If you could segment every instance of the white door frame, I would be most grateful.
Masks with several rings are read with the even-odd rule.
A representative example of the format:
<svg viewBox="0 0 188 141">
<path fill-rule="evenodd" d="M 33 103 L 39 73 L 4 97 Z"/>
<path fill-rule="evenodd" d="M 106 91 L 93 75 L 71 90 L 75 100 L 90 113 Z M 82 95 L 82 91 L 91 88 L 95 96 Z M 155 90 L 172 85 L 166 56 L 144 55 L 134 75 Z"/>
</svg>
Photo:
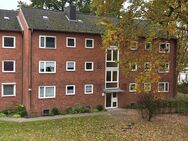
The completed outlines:
<svg viewBox="0 0 188 141">
<path fill-rule="evenodd" d="M 105 109 L 111 109 L 118 108 L 118 93 L 116 93 L 116 98 L 113 98 L 113 94 L 115 93 L 108 93 L 110 94 L 105 94 Z M 107 103 L 106 99 L 106 95 L 111 95 L 111 107 L 106 107 L 106 101 Z M 113 102 L 116 102 L 116 106 L 114 108 L 113 106 Z"/>
</svg>

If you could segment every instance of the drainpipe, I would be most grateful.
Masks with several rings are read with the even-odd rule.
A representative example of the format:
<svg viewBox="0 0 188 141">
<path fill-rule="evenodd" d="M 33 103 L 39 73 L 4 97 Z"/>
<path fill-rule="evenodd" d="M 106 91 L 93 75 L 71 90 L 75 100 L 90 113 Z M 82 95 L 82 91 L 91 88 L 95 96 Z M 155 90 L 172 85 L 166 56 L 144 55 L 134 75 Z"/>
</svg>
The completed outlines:
<svg viewBox="0 0 188 141">
<path fill-rule="evenodd" d="M 31 29 L 31 33 L 30 44 L 30 49 L 29 53 L 30 51 L 29 65 L 29 90 L 28 88 L 29 93 L 30 105 L 29 104 L 30 109 L 29 107 L 30 110 L 29 113 L 31 117 L 32 109 L 32 41 L 33 29 Z"/>
<path fill-rule="evenodd" d="M 23 77 L 24 73 L 23 75 L 24 70 L 23 72 L 24 60 L 23 62 L 24 58 L 24 31 L 22 31 L 22 41 L 21 45 L 22 49 L 22 70 L 21 68 L 22 73 L 20 74 L 22 74 L 21 78 L 22 76 L 21 80 L 22 82 L 21 83 L 22 87 L 21 92 L 21 102 L 22 106 L 24 104 L 23 95 L 24 97 L 23 90 L 23 86 L 24 88 L 23 83 L 24 79 L 23 81 Z"/>
<path fill-rule="evenodd" d="M 175 43 L 174 56 L 174 71 L 173 69 L 174 73 L 174 80 L 173 93 L 173 97 L 175 97 L 177 93 L 177 61 L 176 63 L 177 55 L 177 51 L 178 43 L 176 42 L 178 42 L 176 38 Z"/>
</svg>

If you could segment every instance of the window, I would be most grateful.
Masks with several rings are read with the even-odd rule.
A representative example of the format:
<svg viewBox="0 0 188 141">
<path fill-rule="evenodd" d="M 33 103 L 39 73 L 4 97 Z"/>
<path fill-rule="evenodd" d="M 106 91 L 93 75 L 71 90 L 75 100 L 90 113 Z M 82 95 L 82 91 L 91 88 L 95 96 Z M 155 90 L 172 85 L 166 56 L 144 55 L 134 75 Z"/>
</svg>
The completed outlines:
<svg viewBox="0 0 188 141">
<path fill-rule="evenodd" d="M 93 71 L 93 62 L 85 62 L 85 71 Z"/>
<path fill-rule="evenodd" d="M 144 71 L 151 71 L 151 63 L 149 62 L 145 62 L 144 65 Z"/>
<path fill-rule="evenodd" d="M 2 47 L 5 48 L 15 48 L 15 38 L 16 40 L 15 36 L 3 36 L 3 43 Z"/>
<path fill-rule="evenodd" d="M 76 69 L 76 62 L 74 61 L 67 61 L 66 64 L 66 71 L 75 71 Z"/>
<path fill-rule="evenodd" d="M 106 88 L 117 88 L 118 86 L 118 71 L 114 70 L 109 71 L 111 70 L 107 71 L 106 72 Z"/>
<path fill-rule="evenodd" d="M 151 42 L 147 42 L 146 44 L 145 42 L 145 50 L 151 50 L 152 48 L 152 43 Z"/>
<path fill-rule="evenodd" d="M 75 95 L 75 85 L 66 85 L 66 95 Z"/>
<path fill-rule="evenodd" d="M 144 91 L 147 92 L 151 91 L 151 83 L 144 83 Z"/>
<path fill-rule="evenodd" d="M 94 48 L 94 39 L 85 39 L 85 48 Z"/>
<path fill-rule="evenodd" d="M 2 83 L 2 95 L 3 97 L 10 96 L 16 96 L 16 84 L 14 83 Z"/>
<path fill-rule="evenodd" d="M 160 43 L 159 48 L 159 53 L 169 53 L 170 51 L 170 43 Z"/>
<path fill-rule="evenodd" d="M 158 85 L 158 92 L 169 92 L 169 82 L 159 82 Z"/>
<path fill-rule="evenodd" d="M 137 71 L 137 64 L 135 63 L 131 63 L 130 66 L 131 71 Z"/>
<path fill-rule="evenodd" d="M 39 86 L 39 98 L 42 98 L 40 99 L 45 98 L 55 98 L 56 92 L 56 87 L 54 86 Z"/>
<path fill-rule="evenodd" d="M 84 87 L 84 93 L 87 94 L 93 94 L 93 84 L 86 84 Z"/>
<path fill-rule="evenodd" d="M 39 61 L 39 73 L 56 73 L 56 61 Z"/>
<path fill-rule="evenodd" d="M 136 41 L 131 41 L 130 44 L 130 50 L 137 50 L 138 48 L 138 42 Z"/>
<path fill-rule="evenodd" d="M 6 60 L 2 61 L 2 72 L 15 72 L 15 61 L 13 60 Z"/>
<path fill-rule="evenodd" d="M 135 83 L 130 83 L 129 86 L 129 92 L 136 92 L 136 90 L 137 84 Z"/>
<path fill-rule="evenodd" d="M 118 67 L 118 63 L 117 63 L 119 56 L 119 51 L 116 49 L 108 49 L 107 52 L 106 61 L 107 59 L 106 64 L 107 62 L 107 67 Z"/>
<path fill-rule="evenodd" d="M 41 48 L 54 49 L 56 48 L 56 37 L 54 36 L 39 36 L 40 40 L 39 41 L 40 46 L 39 44 L 40 49 Z"/>
<path fill-rule="evenodd" d="M 72 47 L 72 48 L 76 47 L 76 38 L 71 37 L 67 37 L 66 40 L 66 46 L 68 47 Z"/>
<path fill-rule="evenodd" d="M 163 63 L 161 64 L 160 64 L 158 72 L 161 73 L 168 73 L 169 71 L 169 63 Z"/>
</svg>

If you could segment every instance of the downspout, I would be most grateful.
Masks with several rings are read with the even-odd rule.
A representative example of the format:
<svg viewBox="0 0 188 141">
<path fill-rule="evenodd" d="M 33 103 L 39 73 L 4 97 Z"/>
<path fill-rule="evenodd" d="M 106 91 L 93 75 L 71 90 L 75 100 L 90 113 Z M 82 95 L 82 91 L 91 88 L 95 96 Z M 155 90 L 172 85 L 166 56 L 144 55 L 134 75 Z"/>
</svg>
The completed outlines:
<svg viewBox="0 0 188 141">
<path fill-rule="evenodd" d="M 177 42 L 177 38 L 175 41 L 174 57 L 174 71 L 173 69 L 174 73 L 174 81 L 173 92 L 173 96 L 174 98 L 177 94 L 177 60 L 176 62 L 177 56 L 177 49 L 178 47 Z"/>
<path fill-rule="evenodd" d="M 22 78 L 21 79 L 22 83 L 21 81 L 22 86 L 21 93 L 21 103 L 23 106 L 24 103 L 24 99 L 23 98 L 24 96 L 23 91 L 24 85 L 23 87 L 24 82 L 23 84 L 24 79 L 23 81 L 24 69 L 23 70 L 24 62 L 24 31 L 22 31 L 22 41 L 21 45 L 22 49 Z"/>
<path fill-rule="evenodd" d="M 29 91 L 30 105 L 29 104 L 30 108 L 30 116 L 32 112 L 32 41 L 33 29 L 31 29 L 31 33 L 30 44 L 30 53 L 29 64 L 30 62 L 29 69 L 29 90 L 27 91 Z"/>
</svg>

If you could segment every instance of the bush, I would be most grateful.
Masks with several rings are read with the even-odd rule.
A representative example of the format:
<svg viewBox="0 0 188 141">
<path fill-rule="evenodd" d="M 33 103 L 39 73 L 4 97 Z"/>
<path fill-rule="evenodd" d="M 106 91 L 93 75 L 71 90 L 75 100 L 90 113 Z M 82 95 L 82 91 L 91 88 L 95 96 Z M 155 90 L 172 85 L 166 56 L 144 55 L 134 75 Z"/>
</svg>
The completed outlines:
<svg viewBox="0 0 188 141">
<path fill-rule="evenodd" d="M 184 82 L 181 84 L 179 84 L 177 88 L 178 88 L 178 92 L 185 93 L 183 94 L 188 94 L 188 82 Z"/>
<path fill-rule="evenodd" d="M 27 115 L 26 109 L 24 105 L 17 105 L 15 110 L 15 114 L 17 114 L 21 116 L 22 117 L 28 116 Z"/>
<path fill-rule="evenodd" d="M 54 107 L 53 109 L 52 107 L 51 114 L 52 115 L 59 115 L 60 113 L 58 109 L 59 108 Z"/>
<path fill-rule="evenodd" d="M 91 111 L 91 110 L 90 106 L 87 106 L 83 104 L 77 104 L 72 107 L 67 109 L 67 113 L 69 114 L 73 114 L 84 113 L 90 113 Z"/>
<path fill-rule="evenodd" d="M 16 113 L 11 116 L 14 118 L 21 118 L 21 115 Z"/>
<path fill-rule="evenodd" d="M 97 105 L 96 109 L 99 111 L 103 111 L 104 109 L 103 105 Z"/>
<path fill-rule="evenodd" d="M 7 116 L 11 115 L 11 114 L 15 113 L 15 110 L 13 109 L 7 109 L 9 108 L 5 109 L 1 112 Z"/>
<path fill-rule="evenodd" d="M 5 117 L 7 116 L 3 113 L 0 113 L 0 118 Z"/>
</svg>

